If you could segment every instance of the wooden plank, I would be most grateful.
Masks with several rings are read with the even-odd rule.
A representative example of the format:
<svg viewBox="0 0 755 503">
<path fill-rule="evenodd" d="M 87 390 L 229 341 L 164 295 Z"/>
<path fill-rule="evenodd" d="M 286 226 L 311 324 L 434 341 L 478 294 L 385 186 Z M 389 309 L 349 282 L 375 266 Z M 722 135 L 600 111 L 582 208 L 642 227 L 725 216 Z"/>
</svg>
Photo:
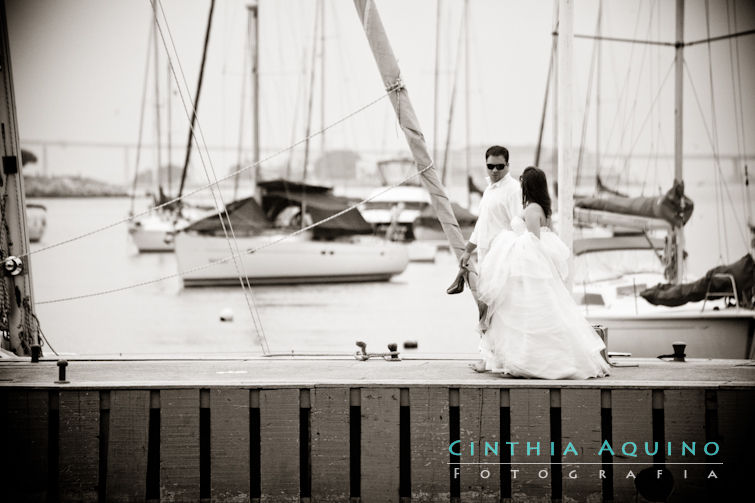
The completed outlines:
<svg viewBox="0 0 755 503">
<path fill-rule="evenodd" d="M 177 502 L 198 502 L 200 498 L 200 429 L 199 424 L 200 404 L 199 389 L 172 389 L 160 391 L 160 501 Z"/>
<path fill-rule="evenodd" d="M 498 389 L 484 388 L 461 388 L 460 393 L 460 418 L 461 462 L 483 463 L 487 462 L 496 463 L 500 461 L 500 449 L 507 446 L 500 445 L 500 395 Z M 500 464 L 474 464 L 461 466 L 461 501 L 483 501 L 498 502 L 500 498 Z M 498 454 L 494 454 L 497 446 Z M 494 450 L 488 451 L 488 446 Z"/>
<path fill-rule="evenodd" d="M 562 458 L 562 496 L 563 501 L 579 501 L 594 503 L 602 502 L 602 482 L 598 475 L 599 465 L 581 465 L 580 462 L 596 463 L 602 460 L 597 454 L 601 446 L 601 391 L 597 389 L 571 389 L 565 388 L 561 390 Z M 578 454 L 573 455 L 572 445 Z"/>
<path fill-rule="evenodd" d="M 60 500 L 67 501 L 95 502 L 98 498 L 99 464 L 100 399 L 98 391 L 61 391 L 59 397 L 59 490 Z"/>
<path fill-rule="evenodd" d="M 645 443 L 646 441 L 650 452 L 653 452 L 652 401 L 652 391 L 648 389 L 642 390 L 611 390 L 611 413 L 612 435 L 611 446 L 615 454 L 612 460 L 617 463 L 642 463 L 638 465 L 614 465 L 613 470 L 614 501 L 635 501 L 637 492 L 634 481 L 640 471 L 652 465 L 653 457 L 646 454 Z M 626 442 L 634 442 L 637 446 L 636 457 L 632 457 L 622 452 L 622 446 Z M 628 444 L 626 452 L 631 453 L 633 448 Z M 662 450 L 664 446 L 658 446 Z"/>
<path fill-rule="evenodd" d="M 411 477 L 412 501 L 423 502 L 447 502 L 450 498 L 450 485 L 448 463 L 449 459 L 448 448 L 450 435 L 449 426 L 449 389 L 444 387 L 416 387 L 409 389 L 411 456 Z"/>
<path fill-rule="evenodd" d="M 752 479 L 753 455 L 755 451 L 755 430 L 751 422 L 755 416 L 755 390 L 719 390 L 717 395 L 719 447 L 718 459 L 725 465 L 711 467 L 720 481 L 719 485 L 727 493 L 721 496 L 721 501 L 736 501 L 742 488 L 748 487 Z M 711 474 L 706 469 L 706 478 Z M 713 452 L 713 445 L 709 452 Z"/>
<path fill-rule="evenodd" d="M 516 474 L 512 473 L 512 500 L 517 501 L 523 501 L 541 503 L 551 503 L 551 476 L 542 479 L 538 477 L 538 472 L 544 469 L 550 471 L 550 393 L 548 389 L 510 389 L 510 406 L 511 442 L 519 442 L 513 446 L 514 450 L 511 458 L 512 470 L 517 470 Z M 539 452 L 532 450 L 531 455 L 527 455 L 527 447 L 528 443 L 533 446 L 539 442 L 541 447 Z M 517 463 L 536 463 L 543 463 L 539 465 L 526 465 Z"/>
<path fill-rule="evenodd" d="M 350 391 L 348 387 L 341 388 L 314 388 L 311 412 L 311 439 L 312 497 L 314 501 L 348 502 L 350 494 L 349 472 L 350 468 Z"/>
<path fill-rule="evenodd" d="M 249 501 L 250 485 L 250 472 L 249 389 L 220 388 L 211 390 L 210 399 L 211 406 L 210 419 L 211 441 L 211 497 L 213 501 L 245 502 Z"/>
<path fill-rule="evenodd" d="M 110 417 L 107 468 L 106 496 L 108 501 L 125 502 L 137 502 L 146 500 L 146 487 L 150 394 L 149 390 L 113 390 L 110 394 Z"/>
<path fill-rule="evenodd" d="M 675 488 L 669 500 L 671 503 L 680 502 L 706 500 L 702 496 L 705 492 L 705 465 L 683 465 L 670 463 L 697 462 L 705 462 L 703 450 L 705 442 L 705 390 L 694 390 L 674 389 L 664 391 L 664 431 L 666 448 L 671 442 L 671 455 L 666 449 L 666 457 L 667 467 L 673 475 Z M 687 452 L 683 457 L 681 447 L 683 441 L 690 445 L 694 442 L 696 447 L 694 456 Z"/>
<path fill-rule="evenodd" d="M 3 433 L 4 444 L 2 457 L 7 464 L 2 480 L 9 481 L 3 485 L 3 495 L 9 501 L 48 501 L 48 425 L 49 395 L 46 391 L 9 390 L 5 394 L 5 405 L 0 409 L 1 423 L 5 429 Z M 8 453 L 13 453 L 12 458 Z"/>
<path fill-rule="evenodd" d="M 360 494 L 362 503 L 376 502 L 381 503 L 398 502 L 400 481 L 399 464 L 400 448 L 399 444 L 400 428 L 400 390 L 396 388 L 361 388 L 361 447 L 360 451 L 361 473 L 360 472 L 361 484 Z"/>
<path fill-rule="evenodd" d="M 295 388 L 287 389 L 264 389 L 260 391 L 260 417 L 261 501 L 299 501 L 300 489 L 299 456 L 300 458 L 299 429 L 300 406 L 299 401 L 300 390 Z"/>
</svg>

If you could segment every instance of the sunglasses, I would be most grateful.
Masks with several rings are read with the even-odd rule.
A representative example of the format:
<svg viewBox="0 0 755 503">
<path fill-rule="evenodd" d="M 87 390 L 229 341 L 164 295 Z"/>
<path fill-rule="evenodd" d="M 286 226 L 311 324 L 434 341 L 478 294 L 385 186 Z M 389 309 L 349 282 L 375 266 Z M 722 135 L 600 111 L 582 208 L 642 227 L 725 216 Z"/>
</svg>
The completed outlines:
<svg viewBox="0 0 755 503">
<path fill-rule="evenodd" d="M 488 170 L 492 170 L 496 169 L 500 171 L 501 171 L 507 168 L 508 166 L 508 164 L 487 164 L 487 166 Z"/>
</svg>

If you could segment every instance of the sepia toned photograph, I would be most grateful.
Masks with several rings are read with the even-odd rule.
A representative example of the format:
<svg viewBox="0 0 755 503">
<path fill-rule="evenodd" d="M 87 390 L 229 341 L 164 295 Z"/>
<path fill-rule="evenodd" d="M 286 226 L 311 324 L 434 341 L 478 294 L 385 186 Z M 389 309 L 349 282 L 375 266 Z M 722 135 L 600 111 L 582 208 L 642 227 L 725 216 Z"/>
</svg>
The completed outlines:
<svg viewBox="0 0 755 503">
<path fill-rule="evenodd" d="M 1 501 L 82 502 L 681 502 L 746 501 L 755 447 L 755 190 L 755 38 L 755 2 L 739 0 L 0 0 L 0 130 L 3 152 L 0 173 L 0 361 Z"/>
</svg>

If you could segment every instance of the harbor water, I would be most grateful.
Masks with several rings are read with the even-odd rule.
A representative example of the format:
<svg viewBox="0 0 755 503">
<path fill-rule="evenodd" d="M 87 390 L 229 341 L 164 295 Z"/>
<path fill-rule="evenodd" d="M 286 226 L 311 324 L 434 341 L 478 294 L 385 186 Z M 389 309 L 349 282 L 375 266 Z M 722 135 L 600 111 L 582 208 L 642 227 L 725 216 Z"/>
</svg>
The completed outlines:
<svg viewBox="0 0 755 503">
<path fill-rule="evenodd" d="M 58 353 L 88 355 L 244 355 L 261 353 L 260 336 L 264 334 L 272 352 L 305 352 L 352 353 L 358 340 L 366 342 L 369 351 L 383 351 L 390 342 L 418 341 L 418 353 L 440 355 L 454 355 L 476 352 L 479 338 L 475 330 L 476 308 L 470 294 L 450 296 L 444 292 L 456 273 L 456 259 L 447 251 L 438 252 L 435 263 L 411 263 L 404 273 L 387 282 L 305 285 L 259 286 L 253 288 L 254 305 L 258 314 L 256 326 L 240 287 L 183 288 L 179 276 L 113 293 L 62 302 L 49 301 L 119 288 L 178 273 L 173 253 L 137 254 L 124 223 L 87 237 L 30 256 L 37 312 L 45 335 Z M 737 226 L 734 210 L 743 225 L 744 192 L 738 186 L 731 186 L 732 205 L 724 204 L 727 225 L 724 233 L 714 195 L 704 187 L 689 187 L 688 192 L 695 202 L 695 212 L 687 228 L 688 278 L 692 280 L 718 264 L 738 260 L 746 251 L 746 228 Z M 130 202 L 127 198 L 87 199 L 34 199 L 47 207 L 47 229 L 41 243 L 32 244 L 32 251 L 122 219 L 128 213 Z M 229 309 L 235 314 L 232 322 L 220 322 L 220 312 Z M 148 200 L 138 200 L 137 210 L 147 207 Z"/>
</svg>

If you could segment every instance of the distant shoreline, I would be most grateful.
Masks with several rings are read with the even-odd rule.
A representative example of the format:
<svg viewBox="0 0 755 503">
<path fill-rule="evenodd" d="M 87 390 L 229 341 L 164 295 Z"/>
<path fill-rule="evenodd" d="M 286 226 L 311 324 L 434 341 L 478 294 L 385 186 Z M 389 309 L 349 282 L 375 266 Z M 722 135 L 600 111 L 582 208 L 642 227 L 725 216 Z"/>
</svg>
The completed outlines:
<svg viewBox="0 0 755 503">
<path fill-rule="evenodd" d="M 85 177 L 73 176 L 59 176 L 49 177 L 31 176 L 25 175 L 24 181 L 25 194 L 27 198 L 95 198 L 128 197 L 128 192 L 122 187 Z"/>
</svg>

